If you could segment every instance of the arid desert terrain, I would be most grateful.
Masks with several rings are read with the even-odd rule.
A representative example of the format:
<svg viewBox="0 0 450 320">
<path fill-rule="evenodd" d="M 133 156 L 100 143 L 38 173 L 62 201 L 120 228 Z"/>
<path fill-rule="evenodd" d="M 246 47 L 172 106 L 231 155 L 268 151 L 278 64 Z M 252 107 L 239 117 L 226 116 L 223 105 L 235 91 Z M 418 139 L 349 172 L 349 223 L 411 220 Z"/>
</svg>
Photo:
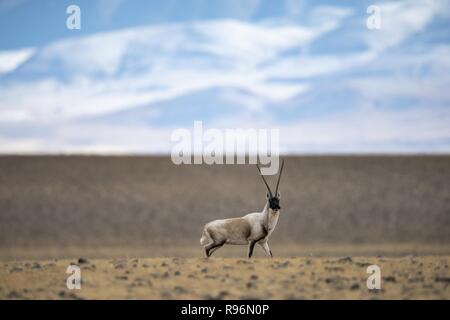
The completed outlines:
<svg viewBox="0 0 450 320">
<path fill-rule="evenodd" d="M 450 274 L 449 270 L 450 258 L 446 256 L 433 256 L 417 257 L 412 256 L 397 258 L 390 257 L 294 258 L 252 259 L 217 258 L 211 259 L 189 258 L 98 259 L 81 263 L 68 260 L 49 260 L 37 262 L 12 262 L 0 264 L 0 299 L 7 299 L 448 299 L 450 295 Z M 79 265 L 81 269 L 81 288 L 72 290 L 66 289 L 66 268 L 71 263 Z M 368 265 L 378 265 L 381 270 L 381 289 L 368 290 L 366 283 L 368 276 L 366 272 Z"/>
<path fill-rule="evenodd" d="M 234 217 L 261 210 L 265 201 L 265 188 L 254 165 L 224 166 L 188 165 L 176 166 L 166 157 L 127 156 L 107 157 L 81 156 L 0 156 L 0 299 L 315 299 L 450 299 L 450 156 L 324 156 L 286 157 L 285 172 L 281 182 L 281 216 L 277 227 L 269 241 L 275 258 L 265 258 L 261 248 L 256 247 L 254 259 L 246 260 L 246 246 L 227 246 L 217 251 L 210 260 L 205 260 L 199 241 L 203 225 L 207 222 L 219 218 Z M 66 288 L 67 268 L 71 263 L 81 267 L 82 285 L 81 290 L 70 290 Z M 381 268 L 382 290 L 367 290 L 367 267 L 373 264 Z M 275 177 L 268 177 L 269 183 L 275 183 Z"/>
</svg>

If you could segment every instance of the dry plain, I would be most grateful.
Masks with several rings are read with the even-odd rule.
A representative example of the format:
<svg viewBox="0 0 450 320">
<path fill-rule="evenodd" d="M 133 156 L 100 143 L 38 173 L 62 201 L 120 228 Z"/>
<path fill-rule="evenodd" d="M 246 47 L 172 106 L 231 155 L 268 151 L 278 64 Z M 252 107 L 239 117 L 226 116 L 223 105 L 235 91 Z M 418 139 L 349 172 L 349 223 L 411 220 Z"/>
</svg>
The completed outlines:
<svg viewBox="0 0 450 320">
<path fill-rule="evenodd" d="M 210 260 L 205 260 L 198 242 L 203 224 L 217 218 L 232 217 L 262 209 L 265 191 L 254 166 L 174 166 L 167 157 L 3 156 L 0 160 L 0 299 L 9 299 L 281 299 L 450 299 L 450 156 L 286 157 L 286 174 L 280 186 L 282 214 L 278 225 L 270 241 L 275 258 L 265 258 L 260 248 L 256 248 L 255 259 L 245 259 L 246 248 L 237 246 L 221 248 Z M 79 264 L 82 274 L 82 289 L 69 291 L 66 286 L 66 269 L 71 264 Z M 367 265 L 381 266 L 382 290 L 367 290 Z M 87 262 L 78 263 L 80 257 L 86 258 Z"/>
<path fill-rule="evenodd" d="M 79 264 L 75 261 L 66 260 L 28 261 L 1 263 L 0 268 L 0 299 L 7 299 L 450 299 L 450 274 L 449 270 L 450 258 L 446 256 L 429 256 L 421 257 L 411 256 L 400 258 L 384 257 L 294 258 L 254 259 L 216 258 L 207 260 L 200 258 L 167 258 L 97 259 Z M 66 269 L 70 263 L 78 264 L 81 269 L 81 289 L 67 290 L 66 285 Z M 379 265 L 382 273 L 380 290 L 368 290 L 366 284 L 368 275 L 366 271 L 368 266 L 374 264 Z"/>
</svg>

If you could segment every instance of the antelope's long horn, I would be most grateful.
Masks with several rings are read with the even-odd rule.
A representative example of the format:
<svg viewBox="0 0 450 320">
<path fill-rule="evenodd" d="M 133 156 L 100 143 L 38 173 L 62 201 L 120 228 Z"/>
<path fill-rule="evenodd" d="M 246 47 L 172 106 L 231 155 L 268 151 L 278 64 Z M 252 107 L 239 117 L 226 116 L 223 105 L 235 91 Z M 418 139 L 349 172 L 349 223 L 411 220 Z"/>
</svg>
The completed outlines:
<svg viewBox="0 0 450 320">
<path fill-rule="evenodd" d="M 256 164 L 258 170 L 267 188 L 271 198 L 273 197 L 273 195 L 268 184 L 267 183 L 264 177 L 261 173 L 261 172 L 260 168 L 258 164 Z"/>
<path fill-rule="evenodd" d="M 279 195 L 278 194 L 278 189 L 281 176 L 284 165 L 284 160 L 283 158 L 281 168 L 279 174 L 277 183 L 276 187 L 275 196 Z"/>
</svg>

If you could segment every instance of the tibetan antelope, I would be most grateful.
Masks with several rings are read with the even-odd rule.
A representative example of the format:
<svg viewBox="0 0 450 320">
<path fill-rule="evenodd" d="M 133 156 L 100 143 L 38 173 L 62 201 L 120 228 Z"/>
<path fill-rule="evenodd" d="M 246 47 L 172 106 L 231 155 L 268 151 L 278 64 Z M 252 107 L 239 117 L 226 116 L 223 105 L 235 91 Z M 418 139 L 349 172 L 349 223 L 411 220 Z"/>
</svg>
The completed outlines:
<svg viewBox="0 0 450 320">
<path fill-rule="evenodd" d="M 204 228 L 200 243 L 204 248 L 207 259 L 215 251 L 225 244 L 244 245 L 248 244 L 248 258 L 251 258 L 255 244 L 258 243 L 264 250 L 267 256 L 273 256 L 268 244 L 268 240 L 276 225 L 280 214 L 280 196 L 278 189 L 284 164 L 283 160 L 276 185 L 275 194 L 273 194 L 258 165 L 257 168 L 262 179 L 267 188 L 268 192 L 266 196 L 266 204 L 261 212 L 250 213 L 242 217 L 218 220 L 207 223 Z"/>
</svg>

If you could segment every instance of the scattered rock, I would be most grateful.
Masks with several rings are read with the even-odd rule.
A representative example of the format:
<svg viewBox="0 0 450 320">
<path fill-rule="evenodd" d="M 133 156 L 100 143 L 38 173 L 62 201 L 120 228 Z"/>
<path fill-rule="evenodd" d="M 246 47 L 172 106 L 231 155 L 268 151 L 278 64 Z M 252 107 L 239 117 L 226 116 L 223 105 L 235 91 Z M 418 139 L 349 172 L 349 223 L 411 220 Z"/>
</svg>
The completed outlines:
<svg viewBox="0 0 450 320">
<path fill-rule="evenodd" d="M 275 269 L 285 268 L 291 263 L 288 261 L 286 261 L 282 263 L 277 262 L 271 265 L 271 267 Z"/>
<path fill-rule="evenodd" d="M 341 267 L 330 267 L 326 266 L 325 269 L 325 270 L 333 272 L 341 272 L 345 270 Z"/>
<path fill-rule="evenodd" d="M 351 257 L 347 256 L 348 257 L 341 258 L 337 260 L 337 262 L 342 263 L 351 263 L 353 261 Z"/>
<path fill-rule="evenodd" d="M 217 297 L 219 298 L 217 299 L 222 299 L 226 297 L 227 296 L 229 296 L 229 292 L 225 290 L 221 290 L 223 291 L 220 291 Z"/>
<path fill-rule="evenodd" d="M 424 281 L 424 277 L 419 276 L 417 277 L 409 278 L 409 282 L 412 283 L 422 282 Z"/>
<path fill-rule="evenodd" d="M 78 259 L 78 263 L 81 264 L 85 264 L 89 263 L 89 260 L 88 259 L 84 257 L 81 257 Z"/>
<path fill-rule="evenodd" d="M 258 279 L 258 275 L 254 274 L 253 273 L 250 277 L 251 280 L 257 280 Z"/>
<path fill-rule="evenodd" d="M 169 291 L 165 290 L 161 292 L 161 298 L 164 299 L 168 299 L 168 300 L 172 299 L 172 295 Z"/>
<path fill-rule="evenodd" d="M 184 262 L 186 260 L 183 258 L 177 257 L 173 257 L 175 258 L 172 258 L 172 262 L 176 264 L 179 264 Z"/>
<path fill-rule="evenodd" d="M 343 282 L 348 280 L 347 278 L 339 276 L 335 276 L 327 278 L 325 280 L 326 283 L 332 284 L 336 284 L 340 283 L 339 284 Z"/>
<path fill-rule="evenodd" d="M 435 282 L 439 282 L 450 283 L 450 277 L 435 277 Z"/>
<path fill-rule="evenodd" d="M 127 264 L 125 263 L 117 263 L 114 265 L 115 269 L 122 269 L 126 268 Z"/>
<path fill-rule="evenodd" d="M 15 266 L 13 267 L 9 270 L 10 273 L 19 272 L 23 271 L 24 270 L 20 267 Z"/>
<path fill-rule="evenodd" d="M 121 260 L 116 260 L 112 262 L 116 270 L 117 269 L 121 269 L 126 268 L 127 264 L 127 261 L 123 259 Z"/>
<path fill-rule="evenodd" d="M 373 264 L 366 262 L 356 262 L 356 265 L 360 267 L 367 267 Z"/>
<path fill-rule="evenodd" d="M 174 287 L 173 291 L 177 294 L 185 294 L 189 292 L 188 290 L 183 287 L 179 286 L 175 286 L 177 287 Z"/>
<path fill-rule="evenodd" d="M 356 290 L 360 288 L 360 285 L 357 283 L 353 283 L 350 288 L 350 290 Z"/>
<path fill-rule="evenodd" d="M 81 298 L 74 293 L 72 292 L 68 294 L 67 297 L 69 299 L 78 300 L 82 300 L 82 298 Z"/>
<path fill-rule="evenodd" d="M 222 290 L 224 291 L 220 291 L 217 295 L 209 295 L 209 294 L 204 296 L 205 299 L 210 300 L 221 300 L 230 295 L 228 291 Z"/>
<path fill-rule="evenodd" d="M 393 276 L 385 276 L 387 277 L 383 277 L 383 280 L 387 282 L 391 282 L 395 283 L 396 282 L 396 278 Z"/>
<path fill-rule="evenodd" d="M 8 298 L 13 299 L 18 299 L 22 297 L 22 295 L 16 291 L 12 290 L 14 291 L 10 291 L 7 296 Z"/>
</svg>

